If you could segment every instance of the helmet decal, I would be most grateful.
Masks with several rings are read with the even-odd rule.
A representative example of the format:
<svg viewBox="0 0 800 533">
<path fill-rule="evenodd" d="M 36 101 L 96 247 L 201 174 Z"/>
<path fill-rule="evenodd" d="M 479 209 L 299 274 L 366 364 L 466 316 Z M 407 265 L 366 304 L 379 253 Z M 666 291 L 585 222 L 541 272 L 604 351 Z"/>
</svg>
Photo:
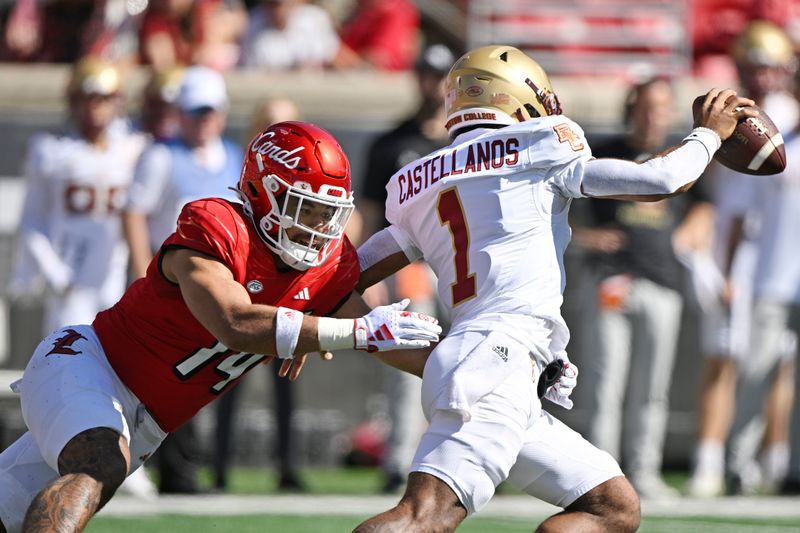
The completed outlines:
<svg viewBox="0 0 800 533">
<path fill-rule="evenodd" d="M 284 148 L 274 142 L 275 131 L 266 131 L 253 141 L 250 148 L 250 151 L 261 156 L 265 156 L 283 165 L 288 169 L 295 169 L 301 164 L 301 157 L 296 154 L 304 150 L 303 146 L 290 150 Z"/>
<path fill-rule="evenodd" d="M 562 113 L 560 103 L 556 95 L 552 91 L 539 88 L 531 78 L 526 78 L 525 82 L 535 93 L 539 101 L 544 107 L 548 115 L 558 115 Z"/>
</svg>

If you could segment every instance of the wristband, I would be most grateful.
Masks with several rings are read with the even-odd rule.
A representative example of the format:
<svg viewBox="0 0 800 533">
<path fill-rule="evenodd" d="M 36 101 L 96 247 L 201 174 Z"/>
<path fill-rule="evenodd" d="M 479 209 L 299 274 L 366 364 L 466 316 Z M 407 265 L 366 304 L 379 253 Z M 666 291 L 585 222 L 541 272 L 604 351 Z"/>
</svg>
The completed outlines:
<svg viewBox="0 0 800 533">
<path fill-rule="evenodd" d="M 321 350 L 326 351 L 333 351 L 341 349 L 353 349 L 355 344 L 354 338 L 355 320 L 351 319 L 338 319 L 326 317 L 320 317 L 318 320 L 318 338 Z"/>
<path fill-rule="evenodd" d="M 275 334 L 277 355 L 281 359 L 292 359 L 296 348 L 304 316 L 302 312 L 284 307 L 278 307 L 276 315 L 276 329 Z"/>
<path fill-rule="evenodd" d="M 721 147 L 721 140 L 718 134 L 714 131 L 708 128 L 702 127 L 697 127 L 692 130 L 688 136 L 683 139 L 683 142 L 694 141 L 700 142 L 704 147 L 708 154 L 708 162 L 710 162 L 714 154 Z"/>
</svg>

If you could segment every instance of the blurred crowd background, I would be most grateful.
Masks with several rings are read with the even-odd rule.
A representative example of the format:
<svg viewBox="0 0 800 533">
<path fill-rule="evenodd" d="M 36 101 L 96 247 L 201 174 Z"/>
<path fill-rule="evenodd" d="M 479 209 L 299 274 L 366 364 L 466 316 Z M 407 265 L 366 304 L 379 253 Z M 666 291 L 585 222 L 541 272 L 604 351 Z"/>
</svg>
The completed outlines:
<svg viewBox="0 0 800 533">
<path fill-rule="evenodd" d="M 47 326 L 55 324 L 52 306 L 64 307 L 65 292 L 75 285 L 55 270 L 45 274 L 46 284 L 20 286 L 20 269 L 32 274 L 33 265 L 20 266 L 23 220 L 34 226 L 53 212 L 37 212 L 24 201 L 36 173 L 34 141 L 37 132 L 69 132 L 86 142 L 84 120 L 130 141 L 121 153 L 90 165 L 119 174 L 130 195 L 105 213 L 107 223 L 121 225 L 113 235 L 130 253 L 127 281 L 141 274 L 157 242 L 155 226 L 137 234 L 135 228 L 161 215 L 171 221 L 184 195 L 164 200 L 165 186 L 147 182 L 171 179 L 164 160 L 184 161 L 161 145 L 178 139 L 203 171 L 220 176 L 255 132 L 274 121 L 297 118 L 319 123 L 337 136 L 352 164 L 358 223 L 349 232 L 357 244 L 383 226 L 383 186 L 396 168 L 447 142 L 443 124 L 441 81 L 454 59 L 468 49 L 485 44 L 511 44 L 531 54 L 549 73 L 566 115 L 582 125 L 597 155 L 637 158 L 655 154 L 691 128 L 691 100 L 714 86 L 737 86 L 764 105 L 772 93 L 785 97 L 769 109 L 786 136 L 795 129 L 798 115 L 792 86 L 800 43 L 800 0 L 785 0 L 0 0 L 0 366 L 9 376 L 23 368 Z M 709 348 L 702 338 L 707 311 L 693 268 L 701 251 L 719 240 L 719 196 L 701 187 L 678 203 L 641 209 L 619 205 L 610 210 L 581 199 L 574 204 L 574 242 L 568 251 L 564 313 L 573 333 L 569 356 L 582 368 L 572 412 L 553 407 L 565 421 L 622 459 L 627 471 L 658 479 L 641 479 L 638 488 L 666 497 L 657 475 L 662 468 L 696 470 L 699 462 L 716 463 L 720 452 L 703 440 L 724 442 L 729 423 L 705 436 L 703 392 L 729 387 L 737 370 L 708 363 L 707 351 L 737 351 L 729 347 Z M 178 449 L 173 469 L 162 471 L 162 492 L 200 491 L 191 471 L 204 463 L 215 466 L 215 490 L 226 490 L 226 469 L 233 463 L 279 468 L 281 489 L 303 490 L 303 466 L 350 464 L 383 466 L 386 492 L 397 490 L 424 423 L 418 404 L 418 384 L 388 371 L 362 355 L 342 353 L 331 362 L 311 361 L 297 383 L 285 384 L 271 378 L 272 369 L 252 371 L 229 402 L 203 410 L 192 429 L 189 451 Z M 753 479 L 728 479 L 728 490 L 779 490 L 788 466 L 788 406 L 792 404 L 794 343 L 787 332 L 781 386 L 774 394 L 775 423 L 755 437 L 762 452 L 777 442 L 779 451 L 758 455 L 763 459 Z M 409 295 L 421 308 L 435 313 L 437 303 L 429 273 L 423 265 L 415 265 L 368 296 L 376 303 Z M 24 430 L 14 397 L 0 391 L 0 447 L 6 446 Z M 91 118 L 88 101 L 100 98 L 111 107 L 107 118 Z M 636 291 L 643 305 L 658 303 L 649 313 L 626 308 Z M 60 162 L 66 175 L 83 163 L 72 155 Z M 722 491 L 713 481 L 695 486 L 698 495 Z M 99 81 L 110 67 L 119 79 L 106 87 Z M 190 477 L 164 487 L 163 476 Z M 733 410 L 733 391 L 719 396 Z M 658 233 L 636 234 L 636 222 Z M 746 218 L 748 196 L 735 214 Z M 655 362 L 638 371 L 634 367 L 652 356 Z M 235 184 L 237 173 L 222 179 Z"/>
</svg>

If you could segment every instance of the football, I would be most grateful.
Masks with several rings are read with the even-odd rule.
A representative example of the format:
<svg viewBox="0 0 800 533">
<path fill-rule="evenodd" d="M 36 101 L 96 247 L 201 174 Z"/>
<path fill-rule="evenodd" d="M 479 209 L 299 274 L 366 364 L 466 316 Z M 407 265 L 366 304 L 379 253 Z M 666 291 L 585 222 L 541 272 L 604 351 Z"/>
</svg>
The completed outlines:
<svg viewBox="0 0 800 533">
<path fill-rule="evenodd" d="M 767 114 L 759 106 L 754 106 L 759 112 L 758 116 L 745 119 L 739 122 L 732 136 L 723 142 L 719 150 L 715 153 L 714 158 L 725 166 L 738 172 L 755 175 L 770 175 L 782 172 L 786 166 L 786 158 L 784 142 L 780 132 Z M 700 95 L 693 103 L 693 110 L 702 104 L 705 95 Z"/>
</svg>

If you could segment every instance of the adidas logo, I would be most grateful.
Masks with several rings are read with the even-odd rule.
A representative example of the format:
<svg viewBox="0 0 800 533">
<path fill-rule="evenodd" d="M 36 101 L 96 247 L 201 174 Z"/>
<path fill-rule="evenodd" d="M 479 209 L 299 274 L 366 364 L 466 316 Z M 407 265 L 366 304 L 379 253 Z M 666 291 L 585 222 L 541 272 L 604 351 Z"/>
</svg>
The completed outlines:
<svg viewBox="0 0 800 533">
<path fill-rule="evenodd" d="M 308 288 L 304 288 L 296 294 L 293 298 L 295 300 L 309 300 L 310 298 Z"/>
<path fill-rule="evenodd" d="M 504 346 L 495 346 L 491 349 L 496 353 L 502 358 L 504 362 L 508 362 L 508 348 Z"/>
</svg>

